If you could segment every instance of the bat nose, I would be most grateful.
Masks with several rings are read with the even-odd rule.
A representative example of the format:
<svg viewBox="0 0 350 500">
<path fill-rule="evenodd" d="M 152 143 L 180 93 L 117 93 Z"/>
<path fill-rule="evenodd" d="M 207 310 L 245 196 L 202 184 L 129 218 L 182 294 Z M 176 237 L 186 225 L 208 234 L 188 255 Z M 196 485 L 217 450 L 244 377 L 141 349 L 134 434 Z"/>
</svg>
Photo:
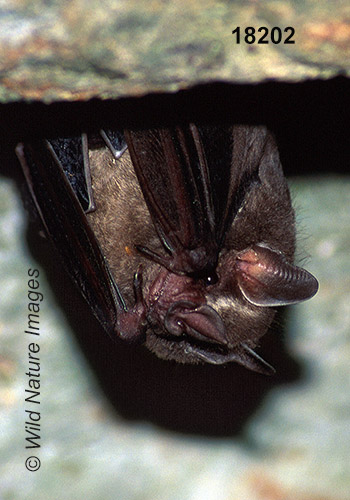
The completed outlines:
<svg viewBox="0 0 350 500">
<path fill-rule="evenodd" d="M 228 339 L 226 333 L 226 329 L 222 320 L 218 313 L 208 305 L 204 304 L 199 305 L 189 301 L 180 301 L 173 304 L 168 311 L 165 320 L 165 326 L 168 332 L 177 336 L 185 334 L 197 340 L 205 342 L 216 343 L 223 345 L 228 345 Z"/>
</svg>

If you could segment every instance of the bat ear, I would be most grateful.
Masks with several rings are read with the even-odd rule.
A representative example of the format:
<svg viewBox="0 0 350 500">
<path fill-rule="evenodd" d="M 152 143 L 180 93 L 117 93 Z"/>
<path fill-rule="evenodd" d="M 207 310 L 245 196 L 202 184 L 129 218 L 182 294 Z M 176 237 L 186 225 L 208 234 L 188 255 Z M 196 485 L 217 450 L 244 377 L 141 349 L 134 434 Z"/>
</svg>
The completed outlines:
<svg viewBox="0 0 350 500">
<path fill-rule="evenodd" d="M 184 333 L 196 339 L 201 341 L 226 345 L 228 341 L 225 327 L 221 318 L 215 310 L 209 306 L 204 304 L 199 305 L 189 301 L 178 301 L 171 306 L 168 311 L 165 318 L 165 327 L 170 334 L 178 336 Z"/>
<path fill-rule="evenodd" d="M 239 253 L 236 262 L 236 268 L 238 284 L 241 291 L 245 298 L 254 305 L 266 307 L 273 306 L 281 306 L 300 302 L 308 299 L 315 295 L 318 289 L 318 282 L 315 277 L 304 269 L 293 265 L 287 262 L 285 257 L 282 253 L 262 245 L 254 245 L 254 246 Z"/>
</svg>

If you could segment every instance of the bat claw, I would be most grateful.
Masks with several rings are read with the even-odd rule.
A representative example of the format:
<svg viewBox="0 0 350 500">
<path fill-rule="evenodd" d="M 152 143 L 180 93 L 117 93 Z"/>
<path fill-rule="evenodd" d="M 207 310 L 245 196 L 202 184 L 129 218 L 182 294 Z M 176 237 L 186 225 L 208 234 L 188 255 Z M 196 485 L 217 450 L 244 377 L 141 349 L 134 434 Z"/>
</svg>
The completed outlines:
<svg viewBox="0 0 350 500">
<path fill-rule="evenodd" d="M 142 288 L 143 276 L 143 268 L 141 264 L 140 265 L 134 275 L 133 284 L 135 300 L 135 304 L 141 303 L 143 304 L 144 303 L 143 298 Z"/>
</svg>

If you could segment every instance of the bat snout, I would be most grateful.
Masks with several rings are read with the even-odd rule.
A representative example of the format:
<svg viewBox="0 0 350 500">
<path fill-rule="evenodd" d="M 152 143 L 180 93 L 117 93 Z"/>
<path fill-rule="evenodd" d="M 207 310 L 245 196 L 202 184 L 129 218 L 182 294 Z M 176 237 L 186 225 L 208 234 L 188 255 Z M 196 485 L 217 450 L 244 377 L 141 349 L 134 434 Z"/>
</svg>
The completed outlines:
<svg viewBox="0 0 350 500">
<path fill-rule="evenodd" d="M 227 345 L 228 341 L 224 324 L 218 313 L 212 308 L 205 304 L 198 304 L 188 301 L 180 301 L 173 304 L 169 309 L 166 315 L 164 324 L 167 331 L 172 335 L 178 336 L 185 334 L 192 338 L 203 342 L 216 343 L 223 345 Z"/>
</svg>

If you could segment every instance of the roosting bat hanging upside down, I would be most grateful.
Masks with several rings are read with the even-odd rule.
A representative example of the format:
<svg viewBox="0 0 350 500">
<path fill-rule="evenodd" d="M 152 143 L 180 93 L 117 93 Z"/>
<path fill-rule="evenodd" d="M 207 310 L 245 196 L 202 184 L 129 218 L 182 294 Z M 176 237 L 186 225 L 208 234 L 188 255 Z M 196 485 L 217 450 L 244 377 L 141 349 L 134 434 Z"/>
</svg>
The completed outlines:
<svg viewBox="0 0 350 500">
<path fill-rule="evenodd" d="M 32 195 L 47 232 L 60 252 L 65 266 L 106 331 L 125 340 L 142 342 L 159 357 L 184 363 L 201 363 L 224 364 L 232 360 L 260 373 L 271 373 L 274 369 L 253 351 L 275 316 L 275 307 L 299 302 L 314 296 L 318 287 L 317 280 L 305 270 L 293 264 L 295 248 L 295 220 L 288 187 L 283 174 L 275 141 L 266 128 L 261 126 L 236 125 L 219 127 L 186 124 L 174 127 L 116 132 L 100 131 L 105 143 L 87 137 L 36 141 L 18 145 L 17 152 Z"/>
</svg>

